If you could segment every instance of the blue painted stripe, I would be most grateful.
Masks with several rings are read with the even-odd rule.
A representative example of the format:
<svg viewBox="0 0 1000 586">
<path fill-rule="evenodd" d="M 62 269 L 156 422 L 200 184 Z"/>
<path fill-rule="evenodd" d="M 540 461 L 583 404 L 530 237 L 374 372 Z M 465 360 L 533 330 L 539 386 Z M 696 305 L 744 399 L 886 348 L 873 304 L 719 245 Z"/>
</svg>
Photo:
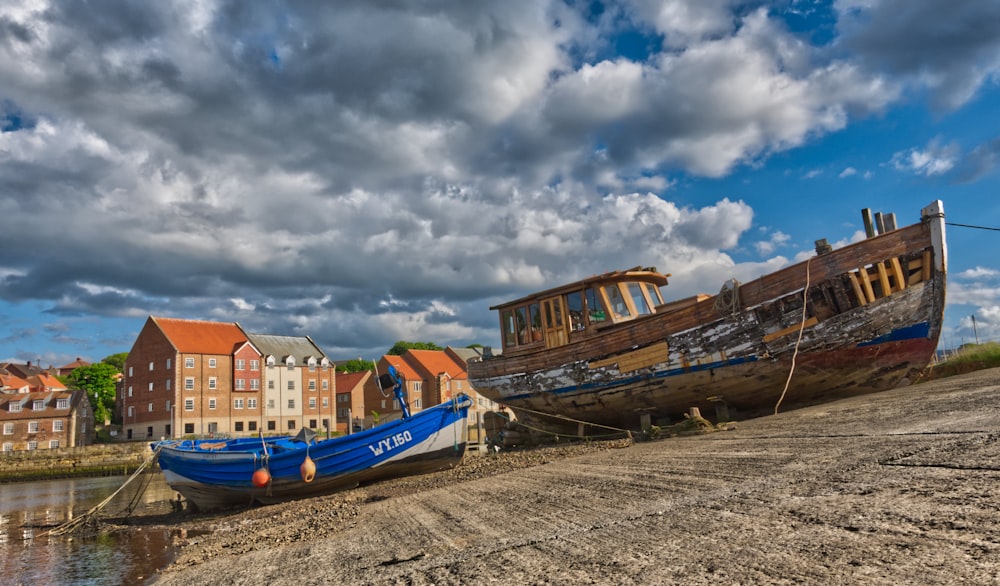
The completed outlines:
<svg viewBox="0 0 1000 586">
<path fill-rule="evenodd" d="M 618 379 L 609 383 L 589 383 L 552 389 L 545 391 L 546 394 L 558 395 L 583 391 L 608 390 L 623 386 L 633 385 L 643 380 L 660 379 L 679 375 L 754 362 L 759 358 L 755 356 L 747 356 L 704 364 L 656 371 L 650 373 Z M 535 393 L 524 393 L 501 399 L 501 402 L 524 400 L 537 394 Z"/>
<path fill-rule="evenodd" d="M 922 322 L 907 327 L 896 329 L 888 333 L 857 345 L 857 347 L 865 347 L 884 343 L 923 338 L 929 338 L 930 326 L 929 322 Z"/>
</svg>

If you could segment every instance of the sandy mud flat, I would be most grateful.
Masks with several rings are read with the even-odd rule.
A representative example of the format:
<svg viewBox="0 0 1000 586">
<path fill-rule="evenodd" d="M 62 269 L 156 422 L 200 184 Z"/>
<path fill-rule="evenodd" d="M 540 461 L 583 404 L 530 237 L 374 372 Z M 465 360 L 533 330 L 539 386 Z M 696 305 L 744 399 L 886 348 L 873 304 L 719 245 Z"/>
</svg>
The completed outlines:
<svg viewBox="0 0 1000 586">
<path fill-rule="evenodd" d="M 214 515 L 166 514 L 159 520 L 185 530 L 175 562 L 152 579 L 157 585 L 236 584 L 702 584 L 995 584 L 1000 580 L 1000 370 L 994 369 L 741 422 L 731 431 L 639 443 L 601 442 L 470 457 L 457 469 L 421 477 L 400 479 L 321 498 Z"/>
</svg>

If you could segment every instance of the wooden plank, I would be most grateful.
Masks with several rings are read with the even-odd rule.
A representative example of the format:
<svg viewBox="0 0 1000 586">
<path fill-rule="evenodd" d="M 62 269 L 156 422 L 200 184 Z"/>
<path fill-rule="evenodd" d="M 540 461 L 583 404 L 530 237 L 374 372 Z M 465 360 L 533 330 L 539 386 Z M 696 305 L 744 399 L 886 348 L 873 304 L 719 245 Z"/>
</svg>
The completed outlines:
<svg viewBox="0 0 1000 586">
<path fill-rule="evenodd" d="M 802 328 L 815 326 L 818 322 L 817 317 L 810 317 L 802 323 L 796 324 L 775 332 L 768 334 L 763 337 L 763 341 L 766 343 L 778 338 L 792 333 L 796 333 Z"/>
<path fill-rule="evenodd" d="M 871 275 L 864 268 L 860 270 L 864 278 L 861 279 L 861 283 L 864 289 L 867 298 L 869 302 L 873 302 L 875 300 L 875 296 L 874 291 L 871 284 Z"/>
<path fill-rule="evenodd" d="M 603 368 L 617 363 L 620 372 L 629 372 L 666 361 L 669 353 L 667 341 L 662 341 L 647 347 L 624 353 L 604 359 L 590 362 L 588 366 L 592 369 Z"/>
<path fill-rule="evenodd" d="M 888 273 L 886 268 L 884 262 L 877 262 L 875 265 L 877 270 L 878 278 L 882 290 L 882 294 L 884 297 L 890 295 L 892 291 L 888 277 Z"/>
<path fill-rule="evenodd" d="M 929 281 L 931 277 L 931 254 L 930 250 L 925 250 L 923 254 L 922 265 L 922 281 Z"/>
<path fill-rule="evenodd" d="M 898 290 L 902 290 L 906 288 L 907 282 L 904 276 L 901 264 L 898 257 L 891 257 L 890 262 L 893 276 Z"/>
<path fill-rule="evenodd" d="M 856 297 L 860 305 L 865 305 L 869 302 L 865 294 L 862 290 L 860 283 L 855 271 L 848 272 L 848 275 L 853 289 Z"/>
</svg>

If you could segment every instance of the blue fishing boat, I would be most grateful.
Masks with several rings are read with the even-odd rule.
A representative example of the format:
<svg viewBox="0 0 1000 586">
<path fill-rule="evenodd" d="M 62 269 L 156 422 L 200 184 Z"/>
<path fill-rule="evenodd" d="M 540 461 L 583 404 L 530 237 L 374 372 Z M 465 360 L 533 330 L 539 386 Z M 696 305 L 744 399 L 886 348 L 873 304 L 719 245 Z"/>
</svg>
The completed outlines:
<svg viewBox="0 0 1000 586">
<path fill-rule="evenodd" d="M 467 438 L 466 417 L 472 402 L 468 396 L 460 395 L 447 402 L 413 414 L 409 412 L 398 374 L 392 371 L 378 378 L 391 385 L 403 409 L 403 417 L 354 434 L 316 441 L 316 433 L 305 429 L 295 436 L 237 438 L 225 440 L 164 440 L 151 444 L 167 483 L 200 511 L 251 505 L 255 503 L 268 504 L 321 495 L 388 478 L 432 472 L 452 467 L 460 462 L 464 456 Z"/>
</svg>

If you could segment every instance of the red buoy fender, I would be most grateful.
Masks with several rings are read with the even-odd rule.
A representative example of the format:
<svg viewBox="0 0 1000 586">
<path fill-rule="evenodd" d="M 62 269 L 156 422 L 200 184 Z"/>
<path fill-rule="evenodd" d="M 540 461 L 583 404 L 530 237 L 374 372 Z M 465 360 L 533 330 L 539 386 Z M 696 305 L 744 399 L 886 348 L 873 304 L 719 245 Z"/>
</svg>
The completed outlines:
<svg viewBox="0 0 1000 586">
<path fill-rule="evenodd" d="M 265 468 L 259 468 L 253 473 L 252 478 L 252 484 L 256 487 L 260 488 L 265 487 L 269 484 L 271 477 L 267 469 Z"/>
</svg>

